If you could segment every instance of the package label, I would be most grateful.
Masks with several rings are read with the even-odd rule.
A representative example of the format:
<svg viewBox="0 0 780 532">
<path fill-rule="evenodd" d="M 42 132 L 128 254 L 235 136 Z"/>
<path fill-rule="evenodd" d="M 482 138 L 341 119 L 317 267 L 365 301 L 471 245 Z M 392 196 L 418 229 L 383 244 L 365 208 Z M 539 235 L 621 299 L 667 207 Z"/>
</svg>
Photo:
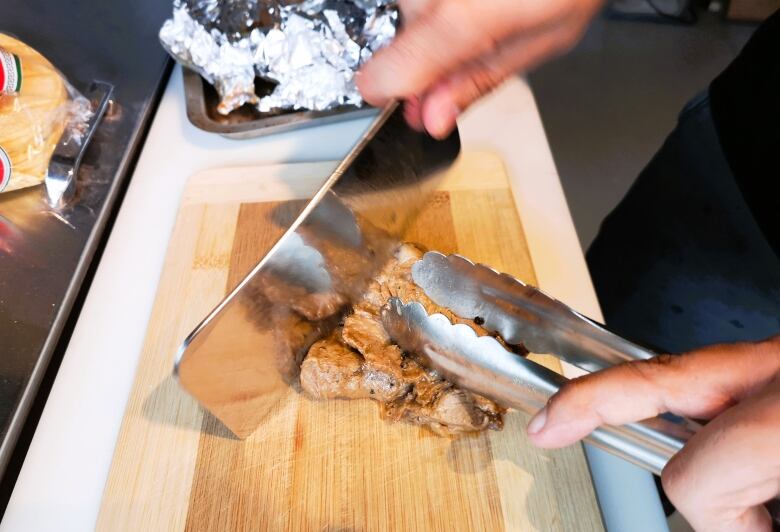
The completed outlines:
<svg viewBox="0 0 780 532">
<path fill-rule="evenodd" d="M 14 94 L 21 91 L 22 77 L 21 62 L 19 57 L 5 50 L 0 49 L 0 94 Z"/>
<path fill-rule="evenodd" d="M 0 146 L 0 193 L 4 190 L 10 182 L 12 171 L 11 161 L 6 151 Z"/>
</svg>

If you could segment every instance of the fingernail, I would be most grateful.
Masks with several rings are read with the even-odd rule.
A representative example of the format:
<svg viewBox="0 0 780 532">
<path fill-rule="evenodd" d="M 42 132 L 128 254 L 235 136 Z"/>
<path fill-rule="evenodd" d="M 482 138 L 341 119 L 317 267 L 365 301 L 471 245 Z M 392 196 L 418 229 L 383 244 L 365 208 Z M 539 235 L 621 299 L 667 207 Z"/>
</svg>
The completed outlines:
<svg viewBox="0 0 780 532">
<path fill-rule="evenodd" d="M 426 121 L 426 128 L 431 135 L 435 137 L 443 137 L 450 133 L 453 126 L 460 111 L 451 101 L 446 104 L 443 104 L 432 110 Z"/>
<path fill-rule="evenodd" d="M 537 412 L 527 425 L 527 430 L 528 434 L 534 435 L 540 432 L 544 427 L 546 423 L 547 419 L 547 407 L 545 407 L 538 412 Z"/>
</svg>

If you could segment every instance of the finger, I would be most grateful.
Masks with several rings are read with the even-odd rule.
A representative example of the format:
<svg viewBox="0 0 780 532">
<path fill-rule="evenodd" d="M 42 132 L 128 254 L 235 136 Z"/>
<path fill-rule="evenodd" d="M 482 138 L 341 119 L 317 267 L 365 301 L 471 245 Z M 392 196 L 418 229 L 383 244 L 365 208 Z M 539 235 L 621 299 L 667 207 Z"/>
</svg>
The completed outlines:
<svg viewBox="0 0 780 532">
<path fill-rule="evenodd" d="M 399 8 L 403 19 L 403 23 L 407 24 L 416 19 L 419 15 L 432 7 L 438 0 L 399 0 Z M 425 131 L 422 119 L 422 106 L 419 97 L 415 96 L 409 96 L 404 102 L 404 108 L 403 110 L 405 119 L 412 128 L 418 131 Z"/>
<path fill-rule="evenodd" d="M 414 129 L 418 131 L 425 131 L 422 118 L 422 105 L 420 99 L 416 97 L 411 97 L 404 102 L 404 117 L 408 124 Z"/>
<path fill-rule="evenodd" d="M 403 22 L 407 24 L 416 19 L 422 13 L 431 8 L 436 3 L 440 0 L 399 0 L 399 6 L 400 12 L 403 18 Z"/>
<path fill-rule="evenodd" d="M 544 447 L 562 447 L 577 441 L 602 424 L 619 425 L 652 417 L 665 412 L 699 418 L 711 418 L 762 387 L 780 373 L 780 336 L 763 342 L 715 345 L 679 356 L 664 355 L 650 360 L 623 364 L 573 380 L 549 401 L 547 406 L 528 424 L 529 436 L 534 444 Z"/>
<path fill-rule="evenodd" d="M 780 456 L 777 451 L 780 440 L 780 380 L 776 380 L 763 390 L 721 414 L 691 438 L 684 448 L 672 459 L 663 471 L 662 480 L 666 492 L 670 499 L 696 530 L 728 531 L 771 530 L 771 516 L 762 504 L 780 494 Z"/>
<path fill-rule="evenodd" d="M 422 94 L 436 81 L 459 65 L 487 53 L 511 35 L 533 30 L 537 31 L 557 20 L 565 19 L 567 15 L 566 2 L 535 2 L 519 3 L 515 0 L 492 0 L 486 3 L 475 0 L 436 2 L 404 27 L 391 44 L 379 52 L 364 66 L 358 79 L 358 85 L 365 100 L 374 105 L 380 105 L 392 98 L 402 98 L 415 94 Z"/>
<path fill-rule="evenodd" d="M 531 68 L 546 58 L 562 51 L 573 45 L 579 35 L 578 28 L 568 24 L 538 34 L 522 35 L 503 44 L 490 54 L 472 62 L 465 67 L 434 86 L 424 97 L 422 107 L 422 119 L 427 131 L 437 138 L 444 138 L 454 129 L 457 116 L 477 100 L 492 91 L 511 75 Z"/>
</svg>

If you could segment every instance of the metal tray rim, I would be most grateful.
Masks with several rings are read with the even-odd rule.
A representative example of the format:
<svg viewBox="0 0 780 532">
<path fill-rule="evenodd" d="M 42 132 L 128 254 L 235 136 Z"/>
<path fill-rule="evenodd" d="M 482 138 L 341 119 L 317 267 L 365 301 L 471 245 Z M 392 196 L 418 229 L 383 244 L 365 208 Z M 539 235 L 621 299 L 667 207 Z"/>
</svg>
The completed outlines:
<svg viewBox="0 0 780 532">
<path fill-rule="evenodd" d="M 372 107 L 351 108 L 347 107 L 326 111 L 300 111 L 253 120 L 235 124 L 224 124 L 217 122 L 209 117 L 207 112 L 202 77 L 196 72 L 183 66 L 184 87 L 186 106 L 186 113 L 189 120 L 195 127 L 205 131 L 219 134 L 227 138 L 236 139 L 245 139 L 258 137 L 339 122 L 377 115 L 380 110 Z"/>
</svg>

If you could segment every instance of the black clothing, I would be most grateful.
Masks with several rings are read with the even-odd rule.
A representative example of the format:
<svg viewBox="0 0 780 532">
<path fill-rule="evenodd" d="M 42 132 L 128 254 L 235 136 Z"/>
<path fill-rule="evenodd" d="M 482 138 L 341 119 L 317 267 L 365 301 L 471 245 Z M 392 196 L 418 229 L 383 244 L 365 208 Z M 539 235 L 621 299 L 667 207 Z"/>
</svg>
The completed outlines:
<svg viewBox="0 0 780 532">
<path fill-rule="evenodd" d="M 723 151 L 746 201 L 766 236 L 776 251 L 780 254 L 780 10 L 760 26 L 738 57 L 710 86 L 710 95 L 713 118 Z"/>
<path fill-rule="evenodd" d="M 780 333 L 780 196 L 775 192 L 780 186 L 780 10 L 759 28 L 738 58 L 712 84 L 709 92 L 694 99 L 681 113 L 677 126 L 615 210 L 607 217 L 586 257 L 607 324 L 623 336 L 676 353 L 712 343 L 762 339 Z"/>
<path fill-rule="evenodd" d="M 681 115 L 678 125 L 619 205 L 607 218 L 586 257 L 607 325 L 622 335 L 675 353 L 713 343 L 762 339 L 780 332 L 780 257 L 773 250 L 745 200 L 722 152 L 705 94 L 693 101 Z"/>
</svg>

